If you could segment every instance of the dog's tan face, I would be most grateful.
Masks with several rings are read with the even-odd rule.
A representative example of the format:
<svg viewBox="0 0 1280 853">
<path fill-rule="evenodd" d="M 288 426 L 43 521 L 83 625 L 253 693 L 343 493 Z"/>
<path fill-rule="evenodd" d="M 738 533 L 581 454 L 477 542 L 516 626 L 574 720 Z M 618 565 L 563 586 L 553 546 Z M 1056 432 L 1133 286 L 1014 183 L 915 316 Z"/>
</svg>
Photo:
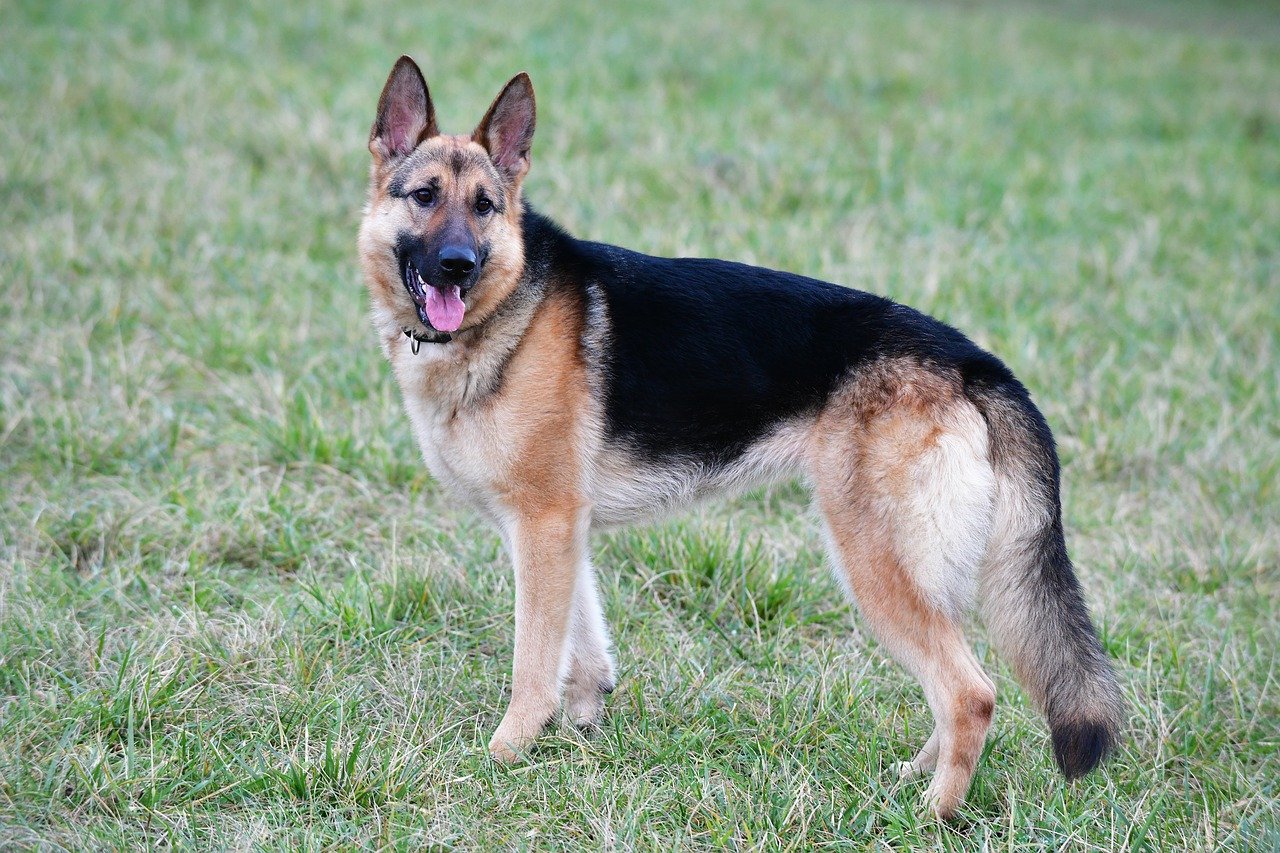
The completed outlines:
<svg viewBox="0 0 1280 853">
<path fill-rule="evenodd" d="M 453 333 L 480 325 L 516 286 L 523 270 L 520 187 L 527 170 L 535 119 L 534 95 L 528 76 L 522 73 L 509 82 L 470 137 L 440 135 L 425 81 L 413 60 L 402 56 L 392 71 L 381 96 L 369 143 L 373 160 L 370 195 L 359 237 L 361 262 L 376 311 L 406 330 Z"/>
</svg>

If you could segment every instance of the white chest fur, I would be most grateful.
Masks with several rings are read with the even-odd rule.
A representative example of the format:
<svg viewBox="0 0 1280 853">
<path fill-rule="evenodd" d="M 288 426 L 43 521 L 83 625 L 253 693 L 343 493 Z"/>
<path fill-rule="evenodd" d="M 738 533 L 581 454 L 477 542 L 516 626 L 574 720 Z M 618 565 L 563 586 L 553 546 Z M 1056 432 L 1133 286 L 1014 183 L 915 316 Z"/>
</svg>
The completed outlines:
<svg viewBox="0 0 1280 853">
<path fill-rule="evenodd" d="M 510 462 L 490 410 L 476 401 L 487 391 L 484 386 L 489 380 L 484 365 L 466 357 L 459 346 L 423 343 L 414 355 L 407 337 L 389 344 L 389 355 L 414 435 L 430 472 L 456 497 L 464 499 L 487 515 L 494 516 L 493 494 Z"/>
</svg>

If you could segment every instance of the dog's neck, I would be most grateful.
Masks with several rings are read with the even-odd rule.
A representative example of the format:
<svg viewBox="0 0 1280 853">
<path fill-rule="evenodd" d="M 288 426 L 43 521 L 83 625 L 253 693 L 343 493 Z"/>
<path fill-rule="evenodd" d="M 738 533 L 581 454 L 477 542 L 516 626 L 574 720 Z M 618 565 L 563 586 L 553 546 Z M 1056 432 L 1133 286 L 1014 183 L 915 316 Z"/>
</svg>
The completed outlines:
<svg viewBox="0 0 1280 853">
<path fill-rule="evenodd" d="M 545 293 L 544 284 L 526 277 L 498 307 L 481 324 L 449 334 L 424 330 L 409 330 L 397 325 L 398 331 L 384 333 L 384 342 L 392 361 L 397 380 L 407 393 L 414 386 L 435 409 L 448 414 L 454 414 L 484 401 L 501 387 L 504 370 L 530 323 Z"/>
</svg>

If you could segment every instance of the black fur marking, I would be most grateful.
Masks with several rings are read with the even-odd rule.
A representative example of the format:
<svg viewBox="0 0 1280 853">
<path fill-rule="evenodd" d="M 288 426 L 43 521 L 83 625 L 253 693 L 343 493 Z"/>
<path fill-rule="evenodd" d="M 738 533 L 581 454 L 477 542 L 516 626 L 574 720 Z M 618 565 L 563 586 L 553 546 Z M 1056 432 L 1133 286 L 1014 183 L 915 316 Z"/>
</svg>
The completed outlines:
<svg viewBox="0 0 1280 853">
<path fill-rule="evenodd" d="M 1052 735 L 1054 756 L 1059 769 L 1069 781 L 1085 775 L 1097 767 L 1113 749 L 1115 744 L 1115 733 L 1108 726 L 1093 722 L 1061 724 L 1053 728 Z"/>
<path fill-rule="evenodd" d="M 397 233 L 394 251 L 398 262 L 403 272 L 406 262 L 412 262 L 420 270 L 429 268 L 429 258 L 432 248 L 423 237 L 408 231 L 402 231 Z"/>
<path fill-rule="evenodd" d="M 969 366 L 1008 375 L 1008 370 L 953 328 L 906 307 L 874 295 L 796 275 L 719 260 L 657 258 L 611 246 L 575 240 L 529 209 L 524 216 L 526 251 L 533 265 L 547 264 L 587 285 L 595 284 L 604 295 L 611 333 L 606 394 L 606 418 L 609 434 L 627 441 L 640 458 L 679 459 L 712 466 L 726 465 L 783 420 L 819 408 L 839 381 L 853 368 L 880 357 L 911 357 L 963 373 Z"/>
</svg>

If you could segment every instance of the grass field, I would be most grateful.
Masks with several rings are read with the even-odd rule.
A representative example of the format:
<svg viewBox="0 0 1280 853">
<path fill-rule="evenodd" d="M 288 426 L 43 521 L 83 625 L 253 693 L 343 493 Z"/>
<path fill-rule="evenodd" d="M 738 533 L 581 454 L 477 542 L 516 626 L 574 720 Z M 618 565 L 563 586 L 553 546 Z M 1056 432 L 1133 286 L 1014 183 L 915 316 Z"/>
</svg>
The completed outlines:
<svg viewBox="0 0 1280 853">
<path fill-rule="evenodd" d="M 7 2 L 0 27 L 0 849 L 186 845 L 220 848 L 608 848 L 1278 849 L 1280 840 L 1280 14 L 1271 3 L 1056 6 L 1047 2 L 695 4 L 665 0 L 591 11 L 573 4 L 400 4 L 396 12 L 357 2 L 140 3 Z M 1044 724 L 975 631 L 1002 696 L 988 750 L 960 819 L 944 827 L 923 816 L 923 783 L 894 783 L 889 769 L 921 744 L 930 722 L 919 690 L 879 652 L 825 570 L 816 530 L 798 485 L 765 490 L 655 527 L 601 536 L 594 545 L 622 673 L 603 732 L 589 739 L 562 725 L 513 770 L 492 765 L 483 748 L 502 711 L 509 677 L 512 585 L 496 536 L 441 492 L 420 463 L 393 384 L 367 325 L 353 242 L 368 168 L 364 141 L 386 70 L 406 50 L 423 63 L 446 129 L 467 130 L 514 71 L 531 71 L 541 113 L 528 196 L 578 234 L 659 254 L 715 255 L 793 270 L 889 295 L 955 323 L 1006 359 L 1032 389 L 1061 441 L 1069 542 L 1130 704 L 1126 745 L 1106 770 L 1068 788 L 1053 769 Z"/>
</svg>

